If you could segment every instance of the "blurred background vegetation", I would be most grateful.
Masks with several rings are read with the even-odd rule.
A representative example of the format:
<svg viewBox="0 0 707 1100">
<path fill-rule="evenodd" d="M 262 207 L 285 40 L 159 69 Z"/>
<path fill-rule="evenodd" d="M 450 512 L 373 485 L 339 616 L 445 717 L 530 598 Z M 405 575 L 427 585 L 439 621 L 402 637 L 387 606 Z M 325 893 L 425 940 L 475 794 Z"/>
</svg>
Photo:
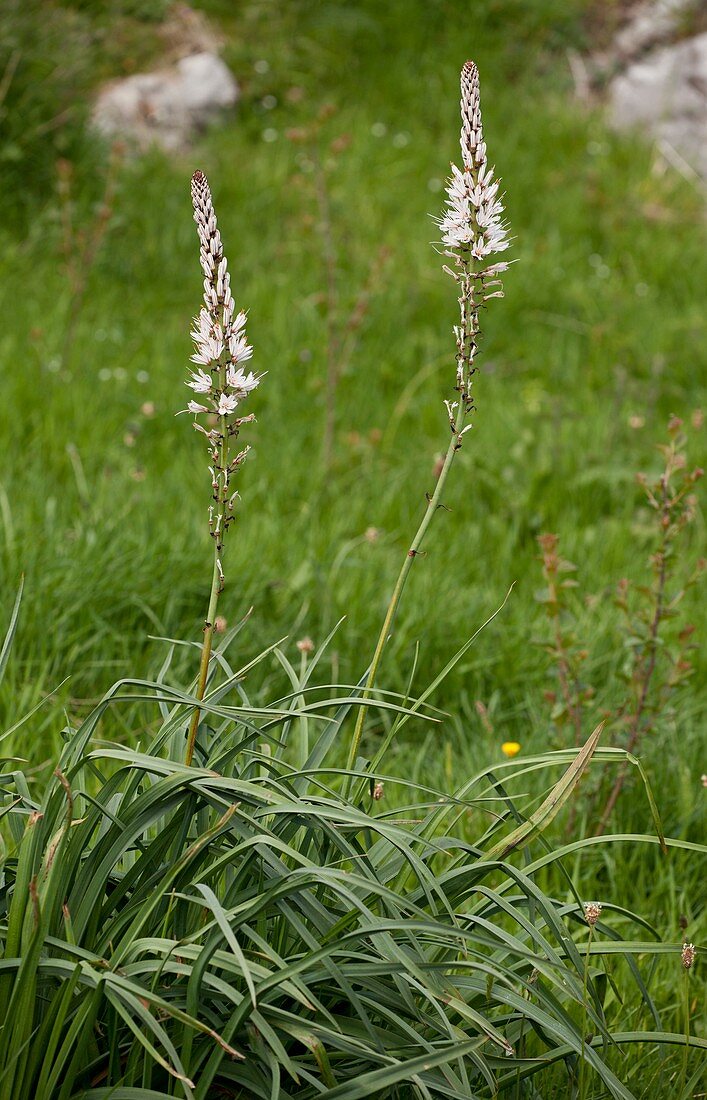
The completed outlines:
<svg viewBox="0 0 707 1100">
<path fill-rule="evenodd" d="M 558 704 L 536 536 L 556 531 L 563 555 L 577 566 L 566 613 L 582 657 L 587 727 L 619 707 L 637 641 L 625 632 L 613 595 L 621 578 L 649 587 L 656 528 L 634 475 L 658 471 L 669 416 L 684 420 L 689 463 L 699 459 L 707 357 L 701 288 L 707 283 L 703 196 L 660 162 L 649 145 L 610 133 L 600 111 L 574 101 L 567 54 L 606 43 L 621 16 L 621 5 L 587 0 L 411 0 L 332 2 L 203 0 L 193 5 L 212 21 L 243 94 L 237 112 L 182 156 L 149 155 L 121 162 L 86 127 L 94 89 L 105 80 L 160 64 L 175 8 L 165 0 L 5 0 L 0 19 L 0 123 L 2 439 L 0 568 L 6 618 L 22 573 L 26 587 L 14 656 L 0 702 L 7 726 L 45 695 L 50 699 L 15 738 L 15 747 L 40 765 L 54 751 L 64 711 L 79 713 L 120 676 L 154 673 L 165 651 L 150 635 L 199 640 L 211 562 L 205 512 L 209 481 L 200 444 L 183 417 L 190 320 L 200 304 L 200 275 L 187 184 L 197 166 L 210 176 L 239 306 L 249 309 L 255 366 L 269 372 L 252 406 L 257 413 L 221 609 L 231 623 L 254 608 L 242 645 L 254 653 L 278 637 L 322 639 L 343 615 L 326 677 L 352 683 L 362 675 L 395 576 L 448 436 L 443 403 L 453 382 L 454 290 L 432 245 L 449 161 L 457 156 L 459 66 L 468 55 L 479 63 L 488 149 L 507 190 L 507 211 L 516 239 L 505 294 L 486 317 L 475 427 L 454 470 L 447 503 L 415 568 L 379 681 L 390 689 L 405 689 L 418 645 L 422 687 L 515 587 L 502 613 L 482 634 L 434 700 L 452 715 L 431 753 L 420 728 L 396 749 L 411 767 L 431 767 L 452 778 L 460 752 L 483 764 L 509 739 L 529 749 L 573 742 Z M 705 666 L 698 656 L 697 676 L 684 680 L 657 715 L 644 747 L 654 768 L 669 759 L 678 799 L 665 810 L 675 831 L 697 828 L 701 760 L 699 729 Z M 675 592 L 704 550 L 704 524 L 699 510 L 681 545 Z M 327 362 L 341 365 L 332 456 L 325 460 Z M 686 625 L 705 626 L 697 590 L 688 589 L 659 659 Z"/>
</svg>

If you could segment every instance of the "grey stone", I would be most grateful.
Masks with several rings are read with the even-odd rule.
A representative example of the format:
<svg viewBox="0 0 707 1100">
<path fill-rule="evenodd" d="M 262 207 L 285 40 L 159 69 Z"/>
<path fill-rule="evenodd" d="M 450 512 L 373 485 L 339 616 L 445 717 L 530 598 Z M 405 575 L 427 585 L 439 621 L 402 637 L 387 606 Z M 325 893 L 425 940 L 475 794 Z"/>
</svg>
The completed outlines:
<svg viewBox="0 0 707 1100">
<path fill-rule="evenodd" d="M 703 177 L 707 178 L 707 32 L 693 38 L 654 50 L 632 63 L 612 81 L 610 88 L 610 109 L 612 123 L 619 129 L 640 127 L 661 142 L 666 142 L 680 153 Z"/>
<path fill-rule="evenodd" d="M 649 49 L 670 39 L 679 29 L 683 16 L 698 7 L 702 0 L 653 0 L 653 2 L 641 4 L 633 13 L 626 25 L 616 34 L 613 46 L 615 52 L 624 59 L 634 58 Z"/>
<path fill-rule="evenodd" d="M 110 83 L 100 92 L 93 111 L 93 125 L 106 137 L 127 139 L 142 150 L 156 144 L 167 151 L 178 151 L 187 148 L 194 136 L 225 111 L 234 107 L 239 98 L 238 84 L 229 69 L 216 53 L 200 52 L 182 58 L 168 69 L 135 75 Z"/>
</svg>

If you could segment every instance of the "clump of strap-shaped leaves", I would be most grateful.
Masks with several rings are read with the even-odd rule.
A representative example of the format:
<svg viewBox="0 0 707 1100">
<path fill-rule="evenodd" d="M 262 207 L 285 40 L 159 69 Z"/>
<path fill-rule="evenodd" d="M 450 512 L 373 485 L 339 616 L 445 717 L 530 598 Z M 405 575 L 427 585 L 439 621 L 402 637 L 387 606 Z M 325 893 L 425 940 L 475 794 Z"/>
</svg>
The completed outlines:
<svg viewBox="0 0 707 1100">
<path fill-rule="evenodd" d="M 14 763 L 5 762 L 2 790 L 6 846 L 0 902 L 0 1100 L 156 1100 L 163 1097 L 311 1098 L 552 1096 L 575 1089 L 581 1059 L 607 1097 L 633 1097 L 616 1068 L 623 1043 L 685 1044 L 685 1036 L 664 1033 L 635 958 L 680 951 L 622 909 L 620 927 L 636 929 L 636 940 L 626 940 L 612 927 L 610 903 L 588 941 L 581 900 L 567 876 L 567 901 L 547 896 L 538 878 L 587 840 L 553 852 L 542 831 L 567 800 L 590 759 L 625 761 L 625 752 L 597 748 L 598 730 L 581 749 L 506 762 L 500 769 L 482 771 L 451 797 L 386 775 L 378 757 L 375 774 L 386 782 L 384 802 L 371 799 L 366 771 L 349 774 L 349 795 L 342 794 L 341 771 L 326 764 L 350 708 L 360 705 L 361 689 L 314 687 L 311 677 L 322 651 L 299 673 L 275 647 L 255 660 L 279 659 L 290 679 L 287 692 L 264 705 L 251 701 L 245 688 L 250 665 L 233 670 L 226 654 L 233 630 L 215 652 L 220 671 L 200 705 L 204 720 L 192 767 L 182 763 L 184 730 L 195 701 L 196 682 L 186 692 L 167 685 L 168 660 L 156 682 L 130 680 L 117 683 L 77 730 L 67 729 L 60 765 L 37 798 Z M 618 953 L 626 960 L 633 984 L 655 1022 L 651 1032 L 617 1032 L 607 1019 L 604 956 Z M 440 720 L 426 702 L 441 677 L 420 698 L 403 701 L 380 692 L 371 700 L 394 734 L 410 719 Z M 118 716 L 137 725 L 156 718 L 158 730 L 142 750 L 95 739 L 119 729 Z M 545 768 L 553 780 L 548 795 L 531 804 L 511 791 Z"/>
</svg>

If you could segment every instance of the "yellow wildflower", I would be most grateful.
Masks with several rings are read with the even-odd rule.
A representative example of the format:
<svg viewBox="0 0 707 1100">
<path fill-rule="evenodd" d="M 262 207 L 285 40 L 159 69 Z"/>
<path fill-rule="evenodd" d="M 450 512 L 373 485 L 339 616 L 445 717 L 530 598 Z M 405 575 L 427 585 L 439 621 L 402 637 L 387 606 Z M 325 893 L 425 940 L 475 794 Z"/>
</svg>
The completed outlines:
<svg viewBox="0 0 707 1100">
<path fill-rule="evenodd" d="M 509 758 L 515 757 L 521 751 L 521 745 L 517 742 L 512 741 L 508 742 L 504 742 L 501 746 L 501 749 L 505 756 Z"/>
</svg>

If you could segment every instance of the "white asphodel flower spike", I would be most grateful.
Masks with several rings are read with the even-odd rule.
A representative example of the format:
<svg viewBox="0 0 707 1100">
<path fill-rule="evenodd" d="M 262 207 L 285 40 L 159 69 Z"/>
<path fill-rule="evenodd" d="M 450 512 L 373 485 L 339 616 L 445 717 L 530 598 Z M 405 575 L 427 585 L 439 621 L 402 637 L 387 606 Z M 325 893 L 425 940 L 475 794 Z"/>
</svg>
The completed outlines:
<svg viewBox="0 0 707 1100">
<path fill-rule="evenodd" d="M 458 251 L 468 249 L 473 259 L 482 260 L 489 255 L 503 251 L 509 247 L 508 230 L 503 220 L 504 207 L 499 196 L 499 181 L 494 180 L 494 169 L 488 167 L 481 117 L 478 69 L 473 62 L 467 61 L 461 71 L 461 116 L 462 120 L 460 142 L 462 157 L 462 171 L 453 164 L 447 186 L 447 207 L 440 222 L 442 242 L 455 259 Z"/>
<path fill-rule="evenodd" d="M 192 178 L 191 193 L 200 246 L 200 259 L 203 276 L 204 303 L 193 323 L 191 335 L 196 348 L 191 360 L 196 366 L 185 383 L 204 400 L 188 402 L 187 410 L 195 416 L 211 414 L 218 422 L 207 430 L 195 420 L 195 426 L 206 436 L 212 477 L 213 500 L 209 514 L 209 528 L 215 543 L 215 555 L 219 565 L 215 572 L 220 590 L 224 578 L 222 563 L 223 539 L 234 518 L 233 510 L 234 492 L 229 487 L 229 479 L 242 463 L 246 452 L 233 456 L 231 450 L 243 424 L 251 421 L 253 416 L 236 416 L 238 407 L 259 384 L 260 377 L 252 372 L 245 374 L 241 365 L 251 358 L 253 350 L 246 338 L 246 312 L 236 312 L 230 285 L 230 277 L 208 183 L 202 172 L 196 172 Z"/>
<path fill-rule="evenodd" d="M 488 168 L 481 123 L 478 71 L 474 62 L 466 61 L 461 72 L 461 133 L 462 169 L 453 166 L 447 189 L 447 207 L 438 223 L 441 230 L 444 254 L 451 260 L 442 269 L 456 281 L 461 322 L 453 328 L 456 342 L 456 399 L 444 401 L 450 436 L 446 454 L 437 471 L 434 492 L 426 494 L 427 508 L 408 550 L 389 603 L 364 686 L 363 699 L 368 699 L 374 686 L 381 657 L 392 627 L 409 571 L 418 556 L 427 531 L 441 501 L 442 493 L 454 459 L 472 425 L 468 419 L 474 408 L 471 390 L 479 329 L 479 310 L 488 299 L 502 294 L 497 276 L 509 266 L 504 261 L 488 265 L 488 257 L 508 247 L 507 229 L 502 220 L 503 209 L 492 170 Z M 366 706 L 360 706 L 347 758 L 347 768 L 354 769 L 362 735 Z"/>
<path fill-rule="evenodd" d="M 230 285 L 230 277 L 208 183 L 204 174 L 198 170 L 191 180 L 191 194 L 200 247 L 200 260 L 203 277 L 203 305 L 193 323 L 191 334 L 196 349 L 190 359 L 195 366 L 185 384 L 201 399 L 188 401 L 187 411 L 194 415 L 194 425 L 207 441 L 212 499 L 208 510 L 210 534 L 215 545 L 211 590 L 204 630 L 204 637 L 196 697 L 201 703 L 207 684 L 218 597 L 224 585 L 224 539 L 234 519 L 234 507 L 239 496 L 230 483 L 249 453 L 248 447 L 236 452 L 235 445 L 242 426 L 254 420 L 252 413 L 240 417 L 238 407 L 259 384 L 260 376 L 243 370 L 242 364 L 250 360 L 253 350 L 246 339 L 246 312 L 236 312 Z M 188 765 L 192 760 L 200 718 L 200 706 L 195 706 L 190 725 L 185 758 Z M 204 415 L 210 416 L 206 427 L 197 420 Z"/>
<path fill-rule="evenodd" d="M 466 61 L 461 72 L 461 125 L 460 144 L 462 156 L 462 169 L 453 164 L 447 186 L 447 205 L 438 223 L 445 255 L 453 261 L 453 267 L 445 266 L 444 270 L 455 279 L 459 288 L 460 324 L 454 327 L 457 349 L 456 389 L 459 393 L 459 408 L 469 415 L 474 408 L 471 389 L 479 328 L 479 308 L 490 299 L 504 296 L 498 276 L 508 269 L 505 260 L 489 264 L 490 257 L 507 249 L 510 243 L 507 226 L 503 219 L 504 208 L 499 193 L 499 181 L 494 179 L 494 169 L 488 166 L 481 116 L 478 69 L 472 61 Z M 450 415 L 451 431 L 456 431 L 456 419 Z"/>
</svg>

